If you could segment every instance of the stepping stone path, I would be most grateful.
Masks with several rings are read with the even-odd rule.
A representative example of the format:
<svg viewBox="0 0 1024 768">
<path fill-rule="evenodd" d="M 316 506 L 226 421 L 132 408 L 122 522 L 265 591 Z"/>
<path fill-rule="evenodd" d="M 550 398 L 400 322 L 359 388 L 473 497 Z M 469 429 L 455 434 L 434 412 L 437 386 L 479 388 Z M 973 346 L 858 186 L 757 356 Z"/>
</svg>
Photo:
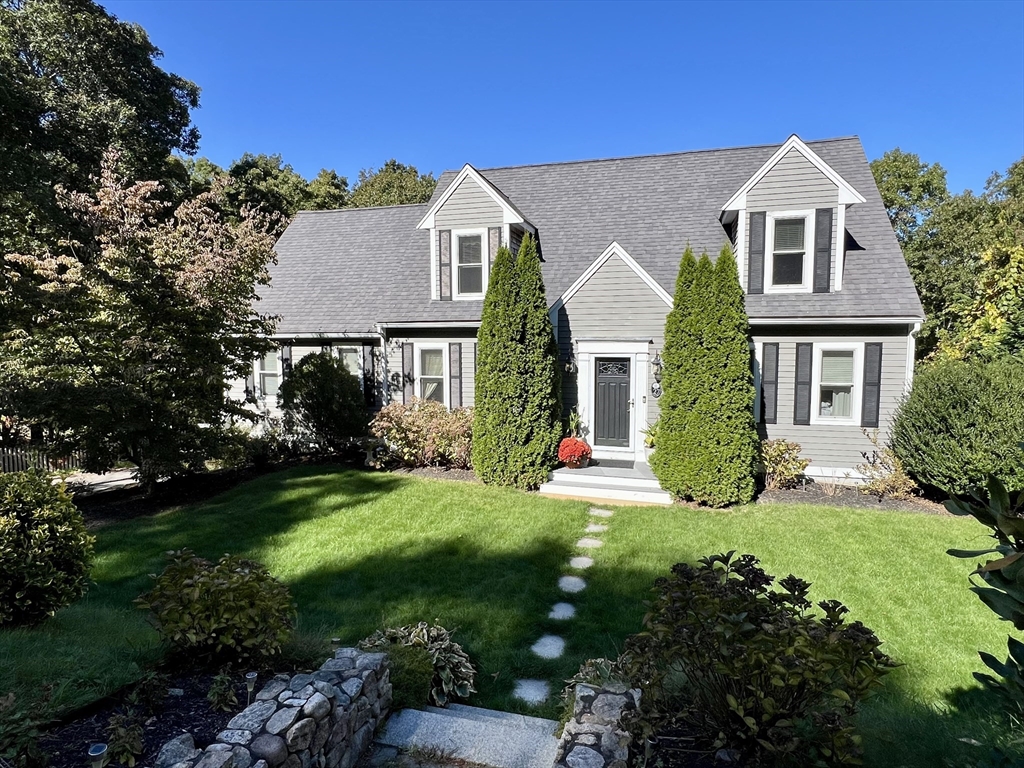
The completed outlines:
<svg viewBox="0 0 1024 768">
<path fill-rule="evenodd" d="M 533 705 L 543 704 L 551 695 L 551 685 L 547 681 L 532 679 L 520 679 L 515 681 L 514 697 Z M 546 634 L 536 641 L 530 650 L 533 654 L 543 659 L 557 659 L 563 655 L 566 641 L 560 636 L 553 634 Z M 586 550 L 595 550 L 603 546 L 603 541 L 594 535 L 606 532 L 610 526 L 604 523 L 590 522 L 586 527 L 584 533 L 593 535 L 581 538 L 576 544 L 578 548 Z M 586 582 L 581 576 L 563 575 L 558 579 L 558 587 L 563 593 L 576 594 L 586 589 Z M 551 609 L 547 618 L 552 620 L 565 621 L 573 619 L 576 613 L 575 606 L 567 602 L 558 602 Z M 573 569 L 582 570 L 590 568 L 594 563 L 594 558 L 584 555 L 579 555 L 571 558 L 568 566 Z M 609 509 L 590 508 L 589 515 L 607 520 L 615 514 Z"/>
</svg>

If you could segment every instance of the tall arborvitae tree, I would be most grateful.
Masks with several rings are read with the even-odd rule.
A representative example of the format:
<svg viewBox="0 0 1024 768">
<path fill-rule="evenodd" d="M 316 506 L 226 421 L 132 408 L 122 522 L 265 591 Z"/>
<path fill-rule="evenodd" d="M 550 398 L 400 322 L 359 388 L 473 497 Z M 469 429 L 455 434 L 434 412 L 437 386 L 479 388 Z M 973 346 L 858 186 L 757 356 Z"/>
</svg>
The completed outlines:
<svg viewBox="0 0 1024 768">
<path fill-rule="evenodd" d="M 511 429 L 508 416 L 509 407 L 517 397 L 523 364 L 518 343 L 518 331 L 513 316 L 517 301 L 518 287 L 515 259 L 509 249 L 503 246 L 499 249 L 491 266 L 478 336 L 476 367 L 472 459 L 475 473 L 483 482 L 503 484 L 506 477 L 505 471 L 507 434 Z"/>
<path fill-rule="evenodd" d="M 663 374 L 662 378 L 663 394 L 659 401 L 660 412 L 655 450 L 650 459 L 652 469 L 663 488 L 679 498 L 688 496 L 689 486 L 684 473 L 685 437 L 688 414 L 692 408 L 694 400 L 685 372 L 685 364 L 691 353 L 687 348 L 690 341 L 683 329 L 691 308 L 691 290 L 696 277 L 697 265 L 692 249 L 688 246 L 682 258 L 676 284 L 673 306 L 666 320 L 664 346 L 662 352 Z"/>
<path fill-rule="evenodd" d="M 522 383 L 522 422 L 519 435 L 521 450 L 519 454 L 517 486 L 534 488 L 546 481 L 548 473 L 556 461 L 558 445 L 562 434 L 561 415 L 561 385 L 557 345 L 549 311 L 539 255 L 533 238 L 527 233 L 521 245 L 516 264 L 520 289 L 519 298 L 523 327 L 524 379 Z"/>
<path fill-rule="evenodd" d="M 735 258 L 727 244 L 722 250 L 714 266 L 712 290 L 707 294 L 711 304 L 692 316 L 693 329 L 702 324 L 701 377 L 704 383 L 693 406 L 687 438 L 689 456 L 693 458 L 689 494 L 697 502 L 715 507 L 750 501 L 754 492 L 754 477 L 758 438 L 753 418 L 755 394 L 750 359 L 747 316 Z"/>
<path fill-rule="evenodd" d="M 535 487 L 544 481 L 555 459 L 560 431 L 560 407 L 557 350 L 548 311 L 539 259 L 534 241 L 528 235 L 522 242 L 518 260 L 505 248 L 500 248 L 491 270 L 478 339 L 473 446 L 473 469 L 484 482 L 526 488 Z"/>
</svg>

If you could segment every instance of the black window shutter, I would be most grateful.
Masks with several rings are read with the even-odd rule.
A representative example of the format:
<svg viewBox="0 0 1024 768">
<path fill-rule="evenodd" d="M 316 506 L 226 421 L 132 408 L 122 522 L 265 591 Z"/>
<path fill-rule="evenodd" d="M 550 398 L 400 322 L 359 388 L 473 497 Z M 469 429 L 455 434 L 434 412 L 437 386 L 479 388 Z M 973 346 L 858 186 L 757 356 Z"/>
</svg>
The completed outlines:
<svg viewBox="0 0 1024 768">
<path fill-rule="evenodd" d="M 452 279 L 451 234 L 451 230 L 438 230 L 438 241 L 440 290 L 439 295 L 441 300 L 452 300 Z"/>
<path fill-rule="evenodd" d="M 407 404 L 411 403 L 414 396 L 414 345 L 411 343 L 402 343 L 402 370 L 403 392 L 403 402 Z"/>
<path fill-rule="evenodd" d="M 833 212 L 831 208 L 816 209 L 815 228 L 813 292 L 818 293 L 828 293 L 830 289 L 830 276 L 832 253 L 832 220 Z"/>
<path fill-rule="evenodd" d="M 291 345 L 282 345 L 280 354 L 281 360 L 282 380 L 290 375 L 292 368 L 292 349 Z"/>
<path fill-rule="evenodd" d="M 245 380 L 245 398 L 246 402 L 255 402 L 256 384 L 255 370 L 254 369 L 255 363 L 250 368 L 249 372 Z"/>
<path fill-rule="evenodd" d="M 462 407 L 462 343 L 449 343 L 449 383 L 450 389 L 449 398 L 450 408 L 454 409 Z"/>
<path fill-rule="evenodd" d="M 375 365 L 372 345 L 366 344 L 362 348 L 363 388 L 365 403 L 368 408 L 373 408 L 375 404 L 376 393 L 375 392 L 375 382 L 376 380 L 374 366 Z"/>
<path fill-rule="evenodd" d="M 813 345 L 809 343 L 797 343 L 796 348 L 796 363 L 794 413 L 794 424 L 803 425 L 810 425 L 811 403 Z"/>
<path fill-rule="evenodd" d="M 761 412 L 763 424 L 777 424 L 778 351 L 779 343 L 764 343 L 762 349 L 762 366 L 761 375 L 762 405 Z"/>
<path fill-rule="evenodd" d="M 750 212 L 749 217 L 750 232 L 749 237 L 748 271 L 748 294 L 762 294 L 764 290 L 766 212 Z"/>
<path fill-rule="evenodd" d="M 879 426 L 881 375 L 882 343 L 866 343 L 864 357 L 864 379 L 861 426 L 875 428 Z"/>
</svg>

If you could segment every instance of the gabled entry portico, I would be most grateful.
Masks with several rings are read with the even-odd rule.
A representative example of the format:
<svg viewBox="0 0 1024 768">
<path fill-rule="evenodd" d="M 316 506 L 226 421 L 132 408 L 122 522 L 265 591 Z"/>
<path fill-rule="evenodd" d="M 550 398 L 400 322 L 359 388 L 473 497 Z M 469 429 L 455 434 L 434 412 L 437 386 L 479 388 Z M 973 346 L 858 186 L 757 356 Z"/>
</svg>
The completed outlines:
<svg viewBox="0 0 1024 768">
<path fill-rule="evenodd" d="M 643 433 L 646 426 L 647 400 L 649 391 L 648 376 L 651 338 L 601 339 L 576 339 L 578 410 L 584 429 L 584 435 L 592 447 L 594 459 L 618 459 L 646 462 Z"/>
</svg>

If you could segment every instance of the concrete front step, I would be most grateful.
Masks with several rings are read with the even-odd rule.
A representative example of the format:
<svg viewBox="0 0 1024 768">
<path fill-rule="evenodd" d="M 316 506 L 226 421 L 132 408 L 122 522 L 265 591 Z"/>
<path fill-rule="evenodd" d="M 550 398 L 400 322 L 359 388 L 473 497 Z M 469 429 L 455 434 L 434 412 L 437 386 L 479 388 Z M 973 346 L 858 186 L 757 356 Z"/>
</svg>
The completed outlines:
<svg viewBox="0 0 1024 768">
<path fill-rule="evenodd" d="M 406 709 L 392 715 L 377 740 L 380 744 L 405 749 L 416 748 L 438 750 L 451 757 L 495 768 L 549 768 L 553 765 L 558 742 L 553 733 L 558 724 L 551 720 L 548 734 L 539 733 L 536 725 L 523 725 L 507 721 L 501 714 L 489 718 L 476 712 L 470 717 L 448 711 L 443 713 Z"/>
<path fill-rule="evenodd" d="M 661 490 L 656 478 L 647 478 L 633 470 L 606 470 L 601 474 L 593 473 L 587 470 L 575 470 L 559 469 L 549 473 L 549 481 L 571 483 L 575 485 L 609 485 L 647 490 Z"/>
<path fill-rule="evenodd" d="M 659 488 L 640 488 L 620 485 L 610 482 L 587 484 L 571 482 L 560 477 L 539 486 L 539 493 L 549 496 L 626 504 L 672 505 L 671 495 Z"/>
<path fill-rule="evenodd" d="M 530 730 L 542 735 L 553 735 L 558 725 L 555 721 L 524 715 L 480 708 L 457 704 L 451 704 L 446 708 L 426 706 L 426 711 L 448 717 L 459 717 L 484 723 L 499 724 L 513 728 L 522 728 Z"/>
</svg>

